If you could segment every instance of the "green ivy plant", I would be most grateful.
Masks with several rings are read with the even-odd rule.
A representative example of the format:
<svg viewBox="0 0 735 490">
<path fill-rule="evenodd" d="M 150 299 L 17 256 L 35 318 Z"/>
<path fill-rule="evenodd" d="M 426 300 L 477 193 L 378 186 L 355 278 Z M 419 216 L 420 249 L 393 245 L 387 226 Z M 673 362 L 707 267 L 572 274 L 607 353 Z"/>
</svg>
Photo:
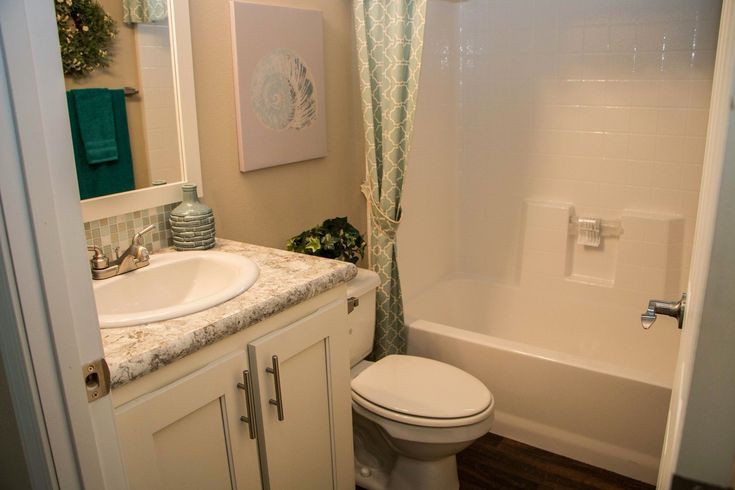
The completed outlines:
<svg viewBox="0 0 735 490">
<path fill-rule="evenodd" d="M 346 217 L 336 217 L 324 221 L 321 225 L 305 231 L 291 238 L 287 244 L 287 249 L 291 251 L 354 263 L 364 256 L 365 242 L 359 231 L 349 223 Z"/>
<path fill-rule="evenodd" d="M 106 67 L 110 64 L 110 52 L 114 38 L 118 32 L 114 21 L 95 0 L 55 0 L 57 26 L 61 51 L 62 63 L 64 74 L 76 78 L 82 77 L 99 68 Z"/>
</svg>

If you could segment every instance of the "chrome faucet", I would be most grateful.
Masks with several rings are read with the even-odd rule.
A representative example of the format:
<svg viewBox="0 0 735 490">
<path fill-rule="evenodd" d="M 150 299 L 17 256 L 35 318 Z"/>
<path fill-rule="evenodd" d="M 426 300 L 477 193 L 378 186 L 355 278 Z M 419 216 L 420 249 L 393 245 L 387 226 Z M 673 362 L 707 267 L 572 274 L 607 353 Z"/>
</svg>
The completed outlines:
<svg viewBox="0 0 735 490">
<path fill-rule="evenodd" d="M 150 259 L 148 250 L 142 244 L 142 235 L 157 228 L 153 223 L 140 231 L 135 233 L 130 246 L 120 256 L 118 247 L 115 252 L 117 257 L 112 263 L 99 247 L 92 245 L 88 246 L 88 251 L 95 252 L 90 262 L 93 279 L 100 280 L 109 278 L 142 268 L 148 265 Z"/>
<path fill-rule="evenodd" d="M 682 297 L 678 302 L 672 301 L 650 300 L 646 312 L 641 315 L 641 322 L 644 329 L 650 328 L 657 318 L 657 314 L 660 314 L 673 317 L 677 319 L 679 329 L 683 327 L 684 312 L 686 304 L 686 293 L 682 293 Z"/>
</svg>

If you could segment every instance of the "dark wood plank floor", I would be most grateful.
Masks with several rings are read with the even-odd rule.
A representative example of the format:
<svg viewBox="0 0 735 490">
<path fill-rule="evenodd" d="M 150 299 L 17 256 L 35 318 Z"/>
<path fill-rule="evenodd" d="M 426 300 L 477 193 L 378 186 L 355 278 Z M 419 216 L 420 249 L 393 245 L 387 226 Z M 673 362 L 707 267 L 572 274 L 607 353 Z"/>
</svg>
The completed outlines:
<svg viewBox="0 0 735 490">
<path fill-rule="evenodd" d="M 654 490 L 653 486 L 568 458 L 492 434 L 487 434 L 457 456 L 460 490 L 508 490 L 512 489 L 531 490 L 587 490 L 591 489 L 608 490 Z"/>
<path fill-rule="evenodd" d="M 653 486 L 586 464 L 509 439 L 492 434 L 487 434 L 457 456 L 460 490 L 526 489 L 543 490 L 560 489 L 593 489 L 610 490 L 614 489 L 653 490 Z"/>
</svg>

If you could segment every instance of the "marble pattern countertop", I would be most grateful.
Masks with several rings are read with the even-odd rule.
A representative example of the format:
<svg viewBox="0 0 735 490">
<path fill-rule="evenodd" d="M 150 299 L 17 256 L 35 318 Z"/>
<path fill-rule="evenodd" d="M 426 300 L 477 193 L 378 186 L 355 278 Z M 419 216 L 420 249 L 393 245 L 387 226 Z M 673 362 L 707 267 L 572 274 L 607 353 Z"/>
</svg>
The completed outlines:
<svg viewBox="0 0 735 490">
<path fill-rule="evenodd" d="M 222 239 L 217 239 L 215 250 L 243 255 L 257 263 L 260 268 L 259 278 L 252 287 L 240 295 L 224 303 L 200 312 L 169 320 L 137 326 L 101 329 L 105 357 L 110 368 L 113 388 L 125 384 L 219 340 L 233 334 L 305 300 L 309 299 L 355 277 L 358 269 L 352 264 Z M 177 253 L 166 249 L 163 253 Z"/>
</svg>

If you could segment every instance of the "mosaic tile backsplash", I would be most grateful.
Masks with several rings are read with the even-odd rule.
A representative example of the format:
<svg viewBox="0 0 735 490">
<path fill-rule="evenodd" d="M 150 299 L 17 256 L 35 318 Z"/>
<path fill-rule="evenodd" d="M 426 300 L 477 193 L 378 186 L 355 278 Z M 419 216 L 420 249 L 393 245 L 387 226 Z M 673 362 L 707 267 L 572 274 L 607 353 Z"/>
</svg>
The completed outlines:
<svg viewBox="0 0 735 490">
<path fill-rule="evenodd" d="M 180 203 L 173 203 L 165 205 L 92 221 L 84 223 L 85 234 L 88 245 L 95 245 L 101 248 L 108 257 L 115 258 L 114 249 L 119 247 L 121 252 L 129 246 L 135 233 L 150 224 L 155 224 L 157 229 L 145 234 L 143 238 L 143 244 L 149 251 L 154 252 L 173 245 L 171 228 L 169 222 L 170 212 Z"/>
</svg>

